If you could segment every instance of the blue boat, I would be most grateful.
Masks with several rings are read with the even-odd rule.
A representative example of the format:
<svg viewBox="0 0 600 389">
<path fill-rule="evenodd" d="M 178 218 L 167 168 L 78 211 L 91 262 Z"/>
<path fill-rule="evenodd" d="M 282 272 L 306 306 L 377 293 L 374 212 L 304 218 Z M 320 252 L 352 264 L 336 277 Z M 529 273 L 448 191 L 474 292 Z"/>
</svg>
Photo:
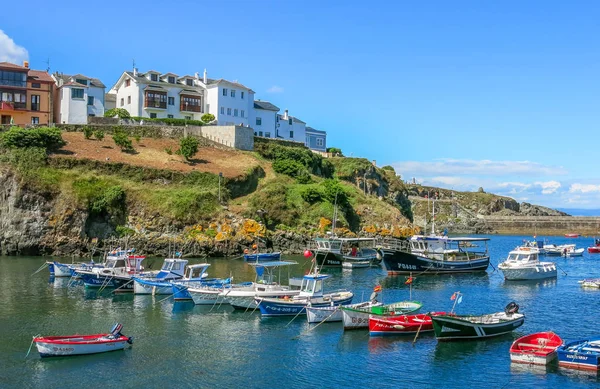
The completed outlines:
<svg viewBox="0 0 600 389">
<path fill-rule="evenodd" d="M 134 285 L 134 294 L 168 295 L 173 293 L 172 284 L 171 282 L 175 280 L 184 279 L 186 270 L 189 277 L 186 279 L 190 280 L 193 272 L 186 267 L 188 261 L 180 258 L 166 258 L 164 261 L 160 271 L 156 274 L 151 276 L 139 276 L 133 277 Z M 200 272 L 199 276 L 206 275 L 205 273 Z M 200 276 L 194 280 L 201 280 Z"/>
<path fill-rule="evenodd" d="M 141 263 L 145 258 L 144 256 L 130 255 L 126 258 L 108 256 L 104 268 L 78 269 L 75 273 L 82 279 L 86 288 L 118 288 L 125 291 L 133 292 L 133 285 L 132 276 L 141 274 L 143 270 Z"/>
<path fill-rule="evenodd" d="M 589 339 L 579 340 L 564 344 L 557 349 L 558 362 L 560 367 L 581 370 L 599 371 L 600 362 L 600 337 Z"/>
<path fill-rule="evenodd" d="M 319 274 L 316 270 L 315 273 L 305 275 L 302 280 L 301 289 L 300 293 L 296 296 L 280 298 L 256 298 L 256 302 L 263 316 L 280 316 L 306 314 L 306 308 L 309 304 L 312 307 L 322 307 L 351 304 L 353 293 L 349 291 L 343 290 L 323 293 L 323 286 L 324 280 L 330 277 L 330 275 Z"/>
<path fill-rule="evenodd" d="M 244 254 L 243 256 L 245 261 L 259 261 L 257 262 L 266 261 L 276 261 L 280 260 L 281 256 L 281 252 L 275 252 L 271 253 L 254 253 Z"/>
<path fill-rule="evenodd" d="M 192 301 L 192 296 L 188 290 L 190 288 L 198 288 L 207 286 L 220 287 L 231 284 L 231 278 L 224 279 L 216 278 L 207 278 L 206 270 L 211 266 L 207 263 L 200 263 L 202 264 L 189 265 L 187 266 L 186 277 L 191 277 L 173 281 L 170 283 L 173 295 L 175 301 Z"/>
</svg>

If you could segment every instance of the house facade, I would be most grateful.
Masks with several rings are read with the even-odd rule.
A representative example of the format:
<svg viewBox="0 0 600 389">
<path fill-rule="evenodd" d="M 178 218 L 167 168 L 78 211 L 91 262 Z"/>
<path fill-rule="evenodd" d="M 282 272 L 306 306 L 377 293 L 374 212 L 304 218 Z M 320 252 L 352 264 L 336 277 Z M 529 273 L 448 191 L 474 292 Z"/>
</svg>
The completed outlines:
<svg viewBox="0 0 600 389">
<path fill-rule="evenodd" d="M 306 127 L 305 133 L 306 135 L 305 144 L 309 149 L 322 152 L 326 152 L 327 148 L 326 141 L 326 137 L 327 135 L 325 131 L 317 130 L 311 127 Z"/>
<path fill-rule="evenodd" d="M 254 130 L 254 135 L 262 137 L 273 138 L 277 138 L 277 117 L 280 109 L 278 107 L 267 101 L 255 100 L 254 105 L 250 119 L 250 125 Z"/>
<path fill-rule="evenodd" d="M 67 75 L 60 73 L 54 73 L 52 77 L 56 84 L 54 96 L 54 116 L 57 123 L 68 124 L 87 124 L 89 116 L 103 116 L 105 111 L 105 85 L 98 79 L 85 76 L 80 74 L 74 75 Z"/>
<path fill-rule="evenodd" d="M 53 98 L 54 82 L 50 75 L 46 72 L 29 69 L 29 64 L 26 60 L 22 66 L 6 62 L 0 62 L 0 124 L 13 124 L 22 126 L 32 124 L 48 125 L 53 122 Z"/>
<path fill-rule="evenodd" d="M 298 142 L 305 143 L 306 138 L 305 134 L 306 128 L 306 123 L 299 119 L 288 114 L 288 110 L 286 109 L 283 114 L 278 114 L 276 119 L 277 137 L 283 139 L 290 141 L 294 141 Z"/>
<path fill-rule="evenodd" d="M 222 79 L 213 80 L 207 78 L 206 69 L 203 77 L 200 81 L 200 85 L 205 89 L 206 101 L 206 111 L 214 115 L 218 125 L 235 125 L 247 127 L 253 127 L 250 118 L 253 114 L 255 92 L 249 88 L 235 81 L 229 81 Z"/>
</svg>

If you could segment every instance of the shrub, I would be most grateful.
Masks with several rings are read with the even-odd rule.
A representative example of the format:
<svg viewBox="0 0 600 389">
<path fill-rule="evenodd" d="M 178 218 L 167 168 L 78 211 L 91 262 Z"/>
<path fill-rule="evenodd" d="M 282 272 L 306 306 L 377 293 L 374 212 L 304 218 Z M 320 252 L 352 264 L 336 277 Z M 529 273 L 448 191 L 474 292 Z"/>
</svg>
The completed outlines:
<svg viewBox="0 0 600 389">
<path fill-rule="evenodd" d="M 122 108 L 115 108 L 105 111 L 104 116 L 107 117 L 115 117 L 115 116 L 121 119 L 128 119 L 131 117 L 129 113 L 126 109 Z"/>
<path fill-rule="evenodd" d="M 44 148 L 36 147 L 30 147 L 28 148 L 17 148 L 13 149 L 8 152 L 0 153 L 0 162 L 7 162 L 17 167 L 20 171 L 25 172 L 44 166 L 47 162 L 47 153 Z"/>
<path fill-rule="evenodd" d="M 136 232 L 132 229 L 125 226 L 117 226 L 116 228 L 116 232 L 119 237 L 124 237 L 132 235 Z"/>
<path fill-rule="evenodd" d="M 62 147 L 65 143 L 62 138 L 60 129 L 56 128 L 44 127 L 25 129 L 18 127 L 13 127 L 0 135 L 0 144 L 5 147 L 10 148 L 20 148 L 37 147 L 49 150 L 54 150 Z"/>
<path fill-rule="evenodd" d="M 285 174 L 292 177 L 296 177 L 302 170 L 305 170 L 304 166 L 299 162 L 295 160 L 285 158 L 287 159 L 281 159 L 275 160 L 272 165 L 273 169 L 278 173 Z"/>
<path fill-rule="evenodd" d="M 97 130 L 94 132 L 94 136 L 97 140 L 102 141 L 105 135 L 103 130 Z"/>
<path fill-rule="evenodd" d="M 301 192 L 301 196 L 303 200 L 311 204 L 313 204 L 317 202 L 321 202 L 323 199 L 323 194 L 318 188 L 312 187 L 307 187 Z"/>
<path fill-rule="evenodd" d="M 339 156 L 343 156 L 342 151 L 340 148 L 330 147 L 325 150 L 329 153 L 335 154 Z"/>
<path fill-rule="evenodd" d="M 198 146 L 199 142 L 195 137 L 189 136 L 180 139 L 180 147 L 179 154 L 183 156 L 187 162 L 196 154 L 198 150 Z"/>
<path fill-rule="evenodd" d="M 97 194 L 97 197 L 91 201 L 90 205 L 90 209 L 92 213 L 101 214 L 105 212 L 110 212 L 111 210 L 118 209 L 125 203 L 125 192 L 120 186 L 116 185 L 108 188 L 101 192 Z"/>
<path fill-rule="evenodd" d="M 134 137 L 135 141 L 138 143 L 140 142 L 141 138 L 142 137 L 138 134 L 135 134 Z"/>
<path fill-rule="evenodd" d="M 306 169 L 302 169 L 304 170 L 299 171 L 296 177 L 296 181 L 301 184 L 308 184 L 312 182 L 312 179 L 310 174 Z"/>
<path fill-rule="evenodd" d="M 395 175 L 395 171 L 394 167 L 390 166 L 391 165 L 388 165 L 384 166 L 380 169 L 390 171 L 394 173 Z"/>
<path fill-rule="evenodd" d="M 136 117 L 132 117 L 131 119 L 138 121 L 142 120 L 146 123 L 154 123 L 168 125 L 179 126 L 190 125 L 201 126 L 207 124 L 200 120 L 193 120 L 173 118 L 158 118 Z"/>
<path fill-rule="evenodd" d="M 89 127 L 85 126 L 84 126 L 82 130 L 84 135 L 85 139 L 90 139 L 93 134 L 93 129 Z"/>
<path fill-rule="evenodd" d="M 215 120 L 215 116 L 213 114 L 207 113 L 203 115 L 202 114 L 201 120 L 205 123 L 209 123 Z"/>
<path fill-rule="evenodd" d="M 165 152 L 169 155 L 172 155 L 173 151 L 172 153 L 172 149 L 170 146 L 165 148 Z"/>
<path fill-rule="evenodd" d="M 328 179 L 324 180 L 322 185 L 324 189 L 324 198 L 328 201 L 333 204 L 337 201 L 337 204 L 343 207 L 349 205 L 348 196 L 342 185 L 336 180 Z"/>
<path fill-rule="evenodd" d="M 113 133 L 112 137 L 116 145 L 120 147 L 122 152 L 123 151 L 129 152 L 134 150 L 131 140 L 128 137 L 126 132 L 120 129 L 116 129 Z"/>
</svg>

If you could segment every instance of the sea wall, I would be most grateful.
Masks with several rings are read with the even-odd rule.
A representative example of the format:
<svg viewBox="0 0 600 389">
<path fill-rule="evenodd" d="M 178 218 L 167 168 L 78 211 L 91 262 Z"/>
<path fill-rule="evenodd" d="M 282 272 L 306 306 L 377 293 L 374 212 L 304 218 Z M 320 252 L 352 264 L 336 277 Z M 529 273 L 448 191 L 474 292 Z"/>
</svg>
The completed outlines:
<svg viewBox="0 0 600 389">
<path fill-rule="evenodd" d="M 537 217 L 523 216 L 479 216 L 478 219 L 490 229 L 496 233 L 503 234 L 526 234 L 530 235 L 536 233 L 539 235 L 562 235 L 566 233 L 575 233 L 583 235 L 600 235 L 600 217 L 549 216 L 541 216 Z"/>
</svg>

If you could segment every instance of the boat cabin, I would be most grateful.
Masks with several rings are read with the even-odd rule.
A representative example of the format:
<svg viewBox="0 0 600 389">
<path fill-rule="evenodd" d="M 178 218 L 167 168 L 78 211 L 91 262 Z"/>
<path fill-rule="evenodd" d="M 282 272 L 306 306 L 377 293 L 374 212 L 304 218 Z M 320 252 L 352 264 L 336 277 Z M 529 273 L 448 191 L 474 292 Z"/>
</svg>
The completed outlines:
<svg viewBox="0 0 600 389">
<path fill-rule="evenodd" d="M 301 287 L 300 296 L 323 296 L 323 281 L 331 276 L 327 275 L 317 274 L 310 274 L 303 277 Z"/>
<path fill-rule="evenodd" d="M 332 239 L 326 238 L 318 238 L 314 240 L 314 245 L 316 245 L 316 250 L 319 251 L 334 252 L 339 253 L 341 248 L 342 243 L 339 239 L 331 238 Z"/>
<path fill-rule="evenodd" d="M 277 279 L 281 280 L 281 267 L 299 264 L 294 261 L 269 261 L 267 262 L 263 262 L 249 263 L 249 265 L 253 267 L 256 273 L 256 277 L 255 282 L 262 284 L 275 284 Z M 274 270 L 279 267 L 279 275 L 277 278 L 274 274 Z M 289 270 L 288 273 L 288 280 L 289 278 Z"/>
<path fill-rule="evenodd" d="M 507 262 L 523 263 L 530 262 L 539 262 L 539 250 L 535 248 L 531 247 L 520 247 L 515 250 L 510 252 L 507 259 Z"/>
<path fill-rule="evenodd" d="M 487 256 L 488 250 L 487 243 L 490 238 L 456 237 L 451 238 L 446 236 L 432 236 L 416 235 L 411 237 L 409 241 L 411 253 L 424 256 L 433 259 L 445 261 L 460 261 L 471 260 Z M 479 247 L 482 242 L 484 247 Z"/>
<path fill-rule="evenodd" d="M 200 264 L 188 265 L 185 269 L 183 280 L 200 280 L 207 277 L 208 275 L 206 272 L 210 264 L 206 263 L 202 263 Z"/>
<path fill-rule="evenodd" d="M 163 263 L 162 268 L 156 276 L 159 279 L 163 279 L 180 278 L 184 276 L 184 271 L 188 261 L 183 259 L 177 258 L 166 258 Z"/>
<path fill-rule="evenodd" d="M 376 240 L 373 238 L 316 238 L 313 243 L 316 247 L 316 251 L 326 251 L 336 253 L 341 253 L 345 255 L 350 255 L 354 252 L 356 254 L 368 249 L 373 250 L 376 245 Z"/>
</svg>

